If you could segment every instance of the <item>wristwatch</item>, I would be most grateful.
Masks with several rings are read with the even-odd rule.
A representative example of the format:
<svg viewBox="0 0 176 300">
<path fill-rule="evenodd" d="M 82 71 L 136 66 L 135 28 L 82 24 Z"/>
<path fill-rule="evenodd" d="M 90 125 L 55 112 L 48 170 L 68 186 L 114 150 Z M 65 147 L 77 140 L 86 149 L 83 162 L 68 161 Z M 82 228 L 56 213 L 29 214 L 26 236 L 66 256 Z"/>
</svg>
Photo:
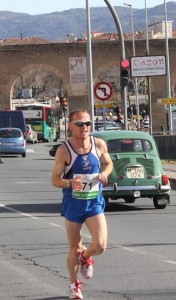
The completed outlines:
<svg viewBox="0 0 176 300">
<path fill-rule="evenodd" d="M 66 183 L 66 188 L 71 188 L 71 180 L 67 180 Z"/>
</svg>

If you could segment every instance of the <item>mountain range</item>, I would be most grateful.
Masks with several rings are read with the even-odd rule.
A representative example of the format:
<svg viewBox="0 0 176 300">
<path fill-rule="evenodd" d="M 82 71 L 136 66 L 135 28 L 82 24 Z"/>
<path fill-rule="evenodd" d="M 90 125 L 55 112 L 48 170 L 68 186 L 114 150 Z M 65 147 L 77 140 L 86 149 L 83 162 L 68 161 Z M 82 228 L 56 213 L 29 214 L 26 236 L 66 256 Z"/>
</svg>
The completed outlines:
<svg viewBox="0 0 176 300">
<path fill-rule="evenodd" d="M 15 38 L 20 36 L 20 33 L 24 37 L 37 36 L 54 42 L 57 41 L 65 41 L 68 36 L 73 36 L 77 38 L 81 38 L 83 33 L 87 31 L 86 10 L 82 8 L 78 8 L 76 9 L 71 9 L 60 12 L 56 12 L 45 14 L 39 14 L 33 15 L 8 11 L 0 11 L 0 39 L 11 38 Z M 116 33 L 117 31 L 114 20 L 108 7 L 96 7 L 90 8 L 91 30 L 93 32 L 100 32 L 105 33 L 109 32 Z M 131 33 L 131 28 L 130 8 L 126 6 L 115 6 L 114 8 L 117 14 L 121 24 L 123 33 Z M 165 21 L 165 17 L 164 4 L 149 8 L 147 8 L 147 17 L 148 25 L 162 21 Z M 144 31 L 146 26 L 146 9 L 136 9 L 132 8 L 133 23 L 135 31 Z M 168 21 L 173 21 L 173 29 L 176 28 L 176 1 L 171 1 L 167 3 L 167 17 Z"/>
</svg>

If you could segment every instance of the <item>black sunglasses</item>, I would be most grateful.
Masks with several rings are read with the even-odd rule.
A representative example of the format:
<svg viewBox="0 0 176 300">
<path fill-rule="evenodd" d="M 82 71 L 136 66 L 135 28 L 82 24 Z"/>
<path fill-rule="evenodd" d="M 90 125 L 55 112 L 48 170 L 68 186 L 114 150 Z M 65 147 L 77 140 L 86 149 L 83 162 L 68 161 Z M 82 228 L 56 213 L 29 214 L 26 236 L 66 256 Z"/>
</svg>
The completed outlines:
<svg viewBox="0 0 176 300">
<path fill-rule="evenodd" d="M 73 121 L 75 122 L 70 122 L 73 124 L 77 126 L 78 127 L 83 127 L 85 124 L 88 128 L 88 126 L 91 126 L 92 122 L 93 121 Z"/>
</svg>

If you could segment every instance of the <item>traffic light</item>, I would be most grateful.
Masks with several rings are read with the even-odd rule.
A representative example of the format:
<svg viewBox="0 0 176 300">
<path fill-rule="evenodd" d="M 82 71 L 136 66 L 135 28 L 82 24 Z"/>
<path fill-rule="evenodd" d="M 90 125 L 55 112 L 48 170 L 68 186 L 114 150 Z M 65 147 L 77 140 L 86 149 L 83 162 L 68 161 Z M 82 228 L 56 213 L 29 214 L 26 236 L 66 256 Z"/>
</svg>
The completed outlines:
<svg viewBox="0 0 176 300">
<path fill-rule="evenodd" d="M 65 111 L 67 111 L 68 103 L 67 102 L 67 98 L 65 96 L 62 100 L 62 104 L 64 112 Z"/>
<path fill-rule="evenodd" d="M 128 60 L 124 59 L 123 59 L 120 64 L 120 73 L 121 85 L 122 87 L 126 87 L 128 85 L 129 79 L 129 64 Z"/>
</svg>

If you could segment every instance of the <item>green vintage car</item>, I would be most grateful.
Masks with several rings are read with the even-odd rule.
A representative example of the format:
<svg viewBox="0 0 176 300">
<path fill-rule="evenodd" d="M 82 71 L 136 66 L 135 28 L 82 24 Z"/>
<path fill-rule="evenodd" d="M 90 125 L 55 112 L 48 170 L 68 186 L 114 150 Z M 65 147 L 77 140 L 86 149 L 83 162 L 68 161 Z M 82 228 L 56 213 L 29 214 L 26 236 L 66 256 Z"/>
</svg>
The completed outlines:
<svg viewBox="0 0 176 300">
<path fill-rule="evenodd" d="M 114 168 L 109 177 L 109 181 L 107 186 L 103 187 L 103 194 L 108 205 L 109 200 L 116 200 L 123 198 L 126 203 L 134 203 L 136 198 L 152 198 L 155 209 L 164 209 L 170 202 L 170 183 L 167 174 L 164 173 L 162 165 L 158 152 L 156 144 L 152 136 L 147 133 L 136 131 L 125 130 L 117 131 L 116 130 L 109 132 L 111 131 L 92 132 L 92 135 L 101 138 L 106 142 L 110 156 L 113 162 Z"/>
</svg>

